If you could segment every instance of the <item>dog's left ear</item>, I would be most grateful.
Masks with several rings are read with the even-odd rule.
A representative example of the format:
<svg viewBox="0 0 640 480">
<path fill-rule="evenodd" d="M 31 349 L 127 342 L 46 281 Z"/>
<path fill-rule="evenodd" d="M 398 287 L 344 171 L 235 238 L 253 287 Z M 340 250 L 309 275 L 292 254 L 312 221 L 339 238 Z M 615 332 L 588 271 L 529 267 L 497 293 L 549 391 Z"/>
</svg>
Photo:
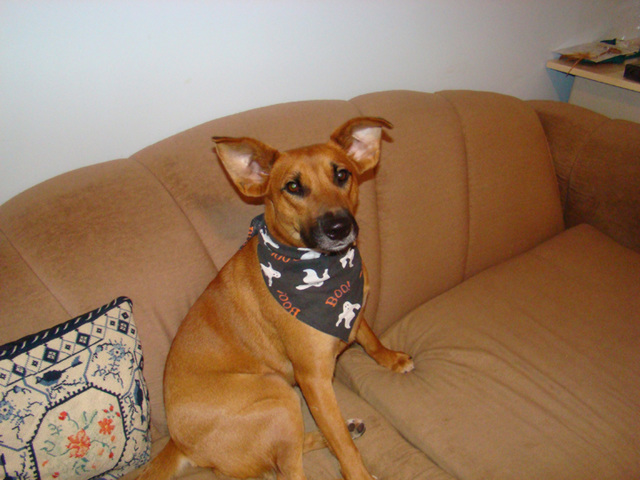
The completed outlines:
<svg viewBox="0 0 640 480">
<path fill-rule="evenodd" d="M 380 154 L 383 128 L 392 129 L 393 125 L 383 118 L 371 117 L 359 117 L 350 120 L 340 127 L 331 135 L 331 139 L 349 155 L 356 163 L 359 175 L 374 167 L 378 162 Z"/>
<path fill-rule="evenodd" d="M 252 197 L 260 197 L 266 194 L 272 167 L 280 152 L 265 144 L 251 138 L 213 137 L 215 145 L 215 151 L 235 185 L 244 195 Z"/>
</svg>

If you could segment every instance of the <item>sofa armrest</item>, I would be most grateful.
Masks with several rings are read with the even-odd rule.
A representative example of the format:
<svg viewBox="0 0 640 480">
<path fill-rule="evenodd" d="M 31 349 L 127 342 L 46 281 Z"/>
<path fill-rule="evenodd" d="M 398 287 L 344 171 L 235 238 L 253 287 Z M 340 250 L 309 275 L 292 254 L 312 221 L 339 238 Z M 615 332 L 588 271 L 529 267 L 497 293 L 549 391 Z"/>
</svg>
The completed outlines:
<svg viewBox="0 0 640 480">
<path fill-rule="evenodd" d="M 565 225 L 569 227 L 582 223 L 590 224 L 620 243 L 640 252 L 640 123 L 612 119 L 575 105 L 551 101 L 529 101 L 537 112 L 547 136 L 557 175 L 563 206 Z"/>
</svg>

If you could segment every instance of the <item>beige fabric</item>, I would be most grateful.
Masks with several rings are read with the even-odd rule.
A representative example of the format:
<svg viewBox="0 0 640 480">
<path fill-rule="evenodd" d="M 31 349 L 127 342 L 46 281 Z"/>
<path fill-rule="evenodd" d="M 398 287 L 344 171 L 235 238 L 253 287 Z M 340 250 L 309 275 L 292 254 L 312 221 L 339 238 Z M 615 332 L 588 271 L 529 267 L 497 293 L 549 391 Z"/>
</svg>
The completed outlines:
<svg viewBox="0 0 640 480">
<path fill-rule="evenodd" d="M 395 125 L 390 135 L 394 141 L 385 145 L 375 179 L 378 215 L 378 230 L 370 231 L 362 229 L 360 237 L 367 242 L 372 234 L 379 235 L 379 248 L 380 268 L 370 276 L 380 278 L 379 300 L 374 289 L 371 301 L 378 301 L 378 309 L 372 325 L 376 331 L 382 332 L 411 309 L 456 284 L 462 281 L 467 244 L 467 195 L 464 145 L 455 113 L 447 102 L 438 95 L 401 91 L 365 95 L 352 100 L 364 114 L 384 117 Z M 420 282 L 407 282 L 407 271 Z M 363 253 L 363 259 L 369 267 L 369 257 Z"/>
<path fill-rule="evenodd" d="M 566 232 L 524 254 L 480 274 L 415 310 L 390 330 L 384 339 L 394 347 L 406 349 L 415 358 L 416 371 L 406 376 L 395 376 L 378 368 L 360 351 L 348 351 L 340 362 L 340 374 L 434 462 L 460 479 L 632 479 L 640 472 L 640 336 L 640 255 L 620 246 L 589 226 L 580 226 Z"/>
<path fill-rule="evenodd" d="M 464 91 L 440 92 L 452 104 L 459 118 L 465 145 L 469 202 L 468 209 L 469 232 L 468 249 L 465 267 L 465 278 L 515 255 L 523 252 L 563 230 L 562 215 L 552 162 L 545 137 L 537 116 L 526 104 L 515 98 L 491 93 L 476 95 Z"/>
<path fill-rule="evenodd" d="M 97 308 L 119 296 L 127 296 L 132 299 L 145 359 L 145 377 L 151 394 L 152 424 L 154 430 L 166 431 L 162 398 L 162 377 L 166 355 L 180 321 L 215 273 L 210 259 L 180 210 L 157 180 L 141 165 L 130 160 L 121 160 L 76 170 L 28 191 L 2 206 L 0 213 L 0 227 L 27 267 L 21 267 L 20 276 L 2 280 L 3 288 L 10 282 L 20 285 L 24 278 L 33 285 L 37 277 L 36 292 L 42 292 L 42 285 L 49 292 L 21 298 L 15 291 L 13 300 L 35 300 L 33 304 L 22 303 L 20 315 L 8 309 L 12 302 L 2 303 L 1 311 L 3 330 L 3 343 L 54 325 Z M 23 320 L 28 305 L 34 314 L 29 320 Z M 28 293 L 32 286 L 28 283 L 21 286 Z"/>
<path fill-rule="evenodd" d="M 632 122 L 610 119 L 573 105 L 540 101 L 531 103 L 538 112 L 547 135 L 551 139 L 552 151 L 561 188 L 567 226 L 573 226 L 584 222 L 589 223 L 621 243 L 640 252 L 640 125 Z M 619 139 L 628 139 L 622 143 Z"/>
<path fill-rule="evenodd" d="M 558 180 L 563 208 L 566 207 L 568 183 L 573 168 L 589 137 L 601 126 L 609 121 L 607 117 L 578 106 L 558 102 L 542 101 L 529 101 L 528 103 L 535 109 L 540 119 L 546 135 L 551 140 L 549 144 Z"/>
<path fill-rule="evenodd" d="M 565 211 L 568 225 L 576 225 L 585 221 L 614 238 L 623 244 L 640 251 L 640 125 L 624 121 L 611 121 L 596 131 L 585 146 L 584 152 L 574 168 L 569 186 L 568 201 L 569 208 Z M 630 138 L 623 148 L 615 148 L 617 138 Z"/>
<path fill-rule="evenodd" d="M 0 278 L 2 282 L 0 289 L 0 310 L 9 311 L 13 319 L 20 319 L 20 321 L 9 321 L 5 316 L 0 323 L 0 344 L 34 333 L 50 325 L 62 322 L 68 319 L 68 313 L 50 294 L 46 287 L 21 256 L 5 235 L 0 233 Z M 37 305 L 41 308 L 35 309 L 33 305 Z"/>
<path fill-rule="evenodd" d="M 379 333 L 412 309 L 482 269 L 525 251 L 562 230 L 563 226 L 557 186 L 549 150 L 537 116 L 527 104 L 514 98 L 485 92 L 441 92 L 437 94 L 397 91 L 363 95 L 352 100 L 364 114 L 382 116 L 394 123 L 396 127 L 391 133 L 394 142 L 386 145 L 376 179 L 378 202 L 382 286 L 378 312 L 374 326 Z M 406 282 L 408 272 L 420 282 Z"/>
</svg>

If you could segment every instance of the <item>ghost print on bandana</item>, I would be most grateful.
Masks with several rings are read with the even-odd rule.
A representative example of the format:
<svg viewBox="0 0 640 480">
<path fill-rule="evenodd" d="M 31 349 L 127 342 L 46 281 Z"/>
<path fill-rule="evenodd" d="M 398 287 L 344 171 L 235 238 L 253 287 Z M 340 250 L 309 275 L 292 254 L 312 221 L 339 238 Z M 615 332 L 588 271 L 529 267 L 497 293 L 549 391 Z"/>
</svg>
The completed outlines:
<svg viewBox="0 0 640 480">
<path fill-rule="evenodd" d="M 279 244 L 270 236 L 264 220 L 264 215 L 258 215 L 251 223 L 249 238 L 258 235 L 257 254 L 265 284 L 272 295 L 287 312 L 304 323 L 318 330 L 347 342 L 356 318 L 363 306 L 364 278 L 362 268 L 362 261 L 357 247 L 353 245 L 342 252 L 328 254 L 309 249 L 292 247 Z"/>
</svg>

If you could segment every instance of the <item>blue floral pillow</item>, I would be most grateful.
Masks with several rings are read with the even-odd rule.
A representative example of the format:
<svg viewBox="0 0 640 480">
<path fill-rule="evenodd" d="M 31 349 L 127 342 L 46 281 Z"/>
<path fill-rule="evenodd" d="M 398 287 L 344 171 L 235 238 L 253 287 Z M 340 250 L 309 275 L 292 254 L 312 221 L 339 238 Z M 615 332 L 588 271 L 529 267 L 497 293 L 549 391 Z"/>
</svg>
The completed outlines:
<svg viewBox="0 0 640 480">
<path fill-rule="evenodd" d="M 150 452 L 148 394 L 142 373 L 143 357 L 132 313 L 132 302 L 122 297 L 98 309 L 52 328 L 0 347 L 0 474 L 9 479 L 116 479 L 149 461 Z"/>
</svg>

